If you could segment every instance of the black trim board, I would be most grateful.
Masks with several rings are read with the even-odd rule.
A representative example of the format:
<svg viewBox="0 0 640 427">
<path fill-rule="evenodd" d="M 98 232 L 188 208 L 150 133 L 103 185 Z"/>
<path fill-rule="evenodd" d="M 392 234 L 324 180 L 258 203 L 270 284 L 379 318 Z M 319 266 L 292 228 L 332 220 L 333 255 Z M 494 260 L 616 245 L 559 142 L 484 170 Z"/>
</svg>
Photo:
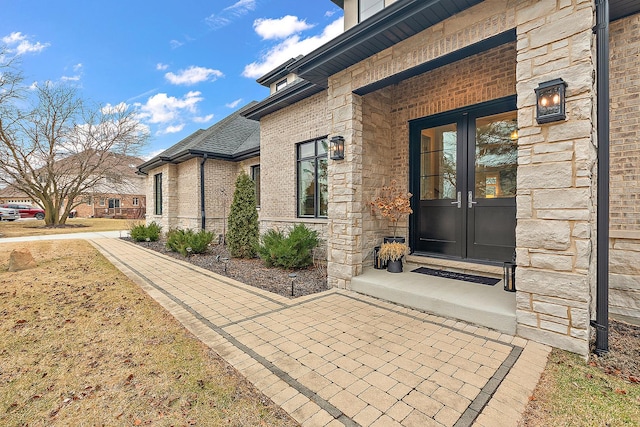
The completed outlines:
<svg viewBox="0 0 640 427">
<path fill-rule="evenodd" d="M 353 93 L 362 96 L 388 86 L 396 84 L 410 78 L 427 72 L 491 49 L 511 42 L 516 42 L 517 36 L 515 28 L 489 38 L 465 47 L 427 62 L 398 73 L 373 83 L 354 90 Z"/>
</svg>

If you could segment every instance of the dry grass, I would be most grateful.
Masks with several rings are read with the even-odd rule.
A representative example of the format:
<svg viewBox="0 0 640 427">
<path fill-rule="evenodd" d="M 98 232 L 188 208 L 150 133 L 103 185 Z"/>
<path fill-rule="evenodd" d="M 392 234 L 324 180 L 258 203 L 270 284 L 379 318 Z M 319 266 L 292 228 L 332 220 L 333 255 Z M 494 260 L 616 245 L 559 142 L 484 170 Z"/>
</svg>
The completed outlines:
<svg viewBox="0 0 640 427">
<path fill-rule="evenodd" d="M 84 241 L 47 241 L 24 244 L 0 244 L 0 323 L 0 425 L 5 426 L 130 426 L 134 425 L 177 426 L 195 425 L 204 426 L 295 426 L 295 422 L 263 396 L 234 370 L 190 334 L 170 315 Z M 35 269 L 12 273 L 6 272 L 10 250 L 28 246 L 38 263 Z"/>
<path fill-rule="evenodd" d="M 554 349 L 551 354 L 545 370 L 525 412 L 522 426 L 546 427 L 585 426 L 613 427 L 624 426 L 634 427 L 640 425 L 640 387 L 637 383 L 628 382 L 617 376 L 607 374 L 597 367 L 586 363 L 583 358 L 574 354 Z"/>
<path fill-rule="evenodd" d="M 14 221 L 4 221 L 0 222 L 0 237 L 16 237 L 73 233 L 82 232 L 95 232 L 125 230 L 129 230 L 131 226 L 139 222 L 138 220 L 118 219 L 96 218 L 75 218 L 67 220 L 65 227 L 45 227 L 45 221 L 33 219 Z"/>
</svg>

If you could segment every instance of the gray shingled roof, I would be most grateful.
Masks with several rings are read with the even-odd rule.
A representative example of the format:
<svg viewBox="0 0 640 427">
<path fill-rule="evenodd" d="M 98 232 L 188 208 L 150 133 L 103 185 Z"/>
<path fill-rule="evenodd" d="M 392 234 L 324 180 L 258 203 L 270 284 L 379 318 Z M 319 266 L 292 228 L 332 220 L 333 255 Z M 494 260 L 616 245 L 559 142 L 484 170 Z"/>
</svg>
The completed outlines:
<svg viewBox="0 0 640 427">
<path fill-rule="evenodd" d="M 260 127 L 259 122 L 248 119 L 241 115 L 243 111 L 256 105 L 257 101 L 253 101 L 237 111 L 226 117 L 205 130 L 201 129 L 186 137 L 168 149 L 138 167 L 140 172 L 146 172 L 167 162 L 179 163 L 194 157 L 200 157 L 206 153 L 209 158 L 220 158 L 232 161 L 244 159 L 248 155 L 258 155 L 260 145 Z"/>
</svg>

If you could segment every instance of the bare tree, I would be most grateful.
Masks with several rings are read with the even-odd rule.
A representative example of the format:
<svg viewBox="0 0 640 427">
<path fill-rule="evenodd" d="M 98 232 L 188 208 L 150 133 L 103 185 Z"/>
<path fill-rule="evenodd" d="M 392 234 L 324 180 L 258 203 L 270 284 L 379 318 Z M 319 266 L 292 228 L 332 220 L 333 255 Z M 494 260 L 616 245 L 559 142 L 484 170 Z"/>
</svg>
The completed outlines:
<svg viewBox="0 0 640 427">
<path fill-rule="evenodd" d="M 123 104 L 104 107 L 90 105 L 79 97 L 75 88 L 59 84 L 48 83 L 35 87 L 32 103 L 12 102 L 0 108 L 0 184 L 9 185 L 26 194 L 45 210 L 45 223 L 49 226 L 61 225 L 65 223 L 70 211 L 80 204 L 98 183 L 109 177 L 118 178 L 124 162 L 130 161 L 127 156 L 136 155 L 148 138 L 148 133 L 136 118 L 136 113 Z"/>
</svg>

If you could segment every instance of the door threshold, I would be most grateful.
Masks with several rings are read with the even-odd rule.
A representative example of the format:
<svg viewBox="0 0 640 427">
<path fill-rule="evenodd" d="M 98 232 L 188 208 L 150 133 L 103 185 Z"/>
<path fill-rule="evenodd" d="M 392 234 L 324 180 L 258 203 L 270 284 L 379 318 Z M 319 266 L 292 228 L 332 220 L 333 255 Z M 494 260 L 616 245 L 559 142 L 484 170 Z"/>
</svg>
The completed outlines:
<svg viewBox="0 0 640 427">
<path fill-rule="evenodd" d="M 441 258 L 415 252 L 405 258 L 408 262 L 422 266 L 427 266 L 435 269 L 452 271 L 460 273 L 478 275 L 478 273 L 489 276 L 499 278 L 503 277 L 503 268 L 502 263 L 477 260 L 468 260 Z"/>
</svg>

